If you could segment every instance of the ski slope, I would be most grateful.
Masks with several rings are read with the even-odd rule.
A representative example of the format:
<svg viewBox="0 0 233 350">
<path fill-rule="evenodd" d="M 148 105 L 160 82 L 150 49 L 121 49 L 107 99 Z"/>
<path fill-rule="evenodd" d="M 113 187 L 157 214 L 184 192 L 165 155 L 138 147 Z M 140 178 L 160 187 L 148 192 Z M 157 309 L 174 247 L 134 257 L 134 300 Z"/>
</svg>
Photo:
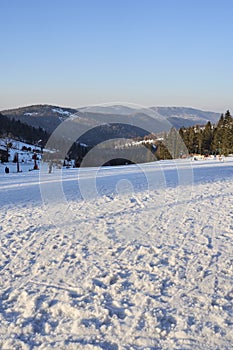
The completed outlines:
<svg viewBox="0 0 233 350">
<path fill-rule="evenodd" d="M 40 171 L 29 171 L 28 164 L 22 164 L 22 173 L 16 173 L 12 163 L 9 174 L 4 174 L 4 166 L 0 164 L 0 195 L 1 201 L 0 224 L 1 241 L 0 260 L 0 349 L 106 349 L 110 350 L 125 349 L 230 349 L 233 345 L 233 286 L 232 282 L 233 214 L 233 158 L 225 158 L 223 163 L 215 159 L 202 161 L 179 160 L 118 167 L 71 169 L 53 169 L 52 174 L 48 174 L 48 164 L 40 164 Z"/>
</svg>

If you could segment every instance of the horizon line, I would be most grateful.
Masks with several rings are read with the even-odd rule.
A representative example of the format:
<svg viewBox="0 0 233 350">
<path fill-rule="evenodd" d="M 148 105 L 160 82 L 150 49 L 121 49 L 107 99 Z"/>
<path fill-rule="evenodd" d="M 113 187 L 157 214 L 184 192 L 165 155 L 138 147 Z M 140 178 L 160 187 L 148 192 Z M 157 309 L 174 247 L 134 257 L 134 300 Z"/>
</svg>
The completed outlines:
<svg viewBox="0 0 233 350">
<path fill-rule="evenodd" d="M 225 113 L 218 111 L 214 110 L 210 110 L 209 108 L 206 109 L 202 107 L 189 106 L 183 105 L 152 105 L 148 106 L 125 102 L 121 102 L 111 101 L 113 102 L 96 104 L 82 105 L 77 107 L 64 105 L 63 104 L 59 105 L 54 104 L 50 103 L 38 103 L 22 105 L 19 105 L 15 107 L 0 108 L 0 112 L 8 111 L 18 109 L 31 107 L 38 106 L 50 106 L 54 107 L 74 109 L 77 110 L 85 108 L 100 107 L 106 107 L 104 108 L 118 106 L 127 107 L 133 109 L 132 105 L 133 106 L 134 104 L 135 108 L 134 109 L 148 108 L 148 109 L 153 108 L 185 108 L 199 110 L 206 112 L 219 113 Z M 225 111 L 229 110 L 229 108 L 226 108 Z M 137 108 L 136 107 L 137 105 L 139 107 Z"/>
</svg>

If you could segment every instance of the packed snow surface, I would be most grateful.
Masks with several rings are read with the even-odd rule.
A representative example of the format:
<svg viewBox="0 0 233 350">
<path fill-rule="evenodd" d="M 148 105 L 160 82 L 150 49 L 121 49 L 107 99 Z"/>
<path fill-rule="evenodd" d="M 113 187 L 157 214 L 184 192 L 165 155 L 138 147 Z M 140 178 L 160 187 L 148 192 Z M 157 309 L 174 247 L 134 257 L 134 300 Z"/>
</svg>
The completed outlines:
<svg viewBox="0 0 233 350">
<path fill-rule="evenodd" d="M 89 349 L 125 350 L 158 349 L 231 349 L 233 345 L 233 287 L 232 283 L 233 213 L 233 158 L 227 158 L 222 162 L 215 159 L 204 161 L 163 161 L 149 164 L 107 168 L 55 169 L 49 175 L 47 164 L 40 164 L 40 171 L 28 171 L 29 165 L 22 164 L 22 173 L 15 173 L 15 165 L 11 165 L 9 174 L 4 174 L 4 165 L 0 165 L 0 195 L 1 201 L 0 224 L 1 241 L 0 262 L 0 349 Z"/>
</svg>

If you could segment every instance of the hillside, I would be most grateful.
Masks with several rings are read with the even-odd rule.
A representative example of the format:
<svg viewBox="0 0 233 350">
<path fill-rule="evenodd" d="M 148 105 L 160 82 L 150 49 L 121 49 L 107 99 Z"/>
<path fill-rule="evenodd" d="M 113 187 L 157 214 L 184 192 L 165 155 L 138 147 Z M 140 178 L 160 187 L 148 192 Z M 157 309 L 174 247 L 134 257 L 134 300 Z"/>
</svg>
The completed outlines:
<svg viewBox="0 0 233 350">
<path fill-rule="evenodd" d="M 12 119 L 19 120 L 22 122 L 32 126 L 36 128 L 41 127 L 49 133 L 53 132 L 56 127 L 63 121 L 72 114 L 78 112 L 74 109 L 66 108 L 66 109 L 50 105 L 31 105 L 33 106 L 20 107 L 20 108 L 5 110 L 0 113 Z"/>
<path fill-rule="evenodd" d="M 47 132 L 39 126 L 35 127 L 29 124 L 23 122 L 14 118 L 11 119 L 4 115 L 3 116 L 0 112 L 0 137 L 12 137 L 20 141 L 23 141 L 28 142 L 34 144 L 40 140 L 41 144 L 44 145 L 47 141 L 49 136 Z"/>
<path fill-rule="evenodd" d="M 209 111 L 205 111 L 193 108 L 185 107 L 155 107 L 153 106 L 148 108 L 148 111 L 151 110 L 155 112 L 161 116 L 165 118 L 174 126 L 178 128 L 190 126 L 198 124 L 206 124 L 209 120 L 212 123 L 216 123 L 221 115 L 215 112 Z M 92 113 L 112 115 L 117 114 L 117 115 L 132 116 L 136 115 L 141 112 L 146 113 L 146 109 L 136 108 L 120 105 L 114 105 L 110 106 L 96 106 L 84 107 L 78 110 L 87 113 Z"/>
<path fill-rule="evenodd" d="M 156 111 L 161 115 L 168 119 L 174 127 L 190 126 L 198 124 L 206 124 L 209 120 L 211 123 L 215 123 L 219 120 L 220 114 L 220 113 L 213 112 L 209 111 L 204 111 L 197 109 L 185 107 L 152 107 L 150 108 Z"/>
</svg>

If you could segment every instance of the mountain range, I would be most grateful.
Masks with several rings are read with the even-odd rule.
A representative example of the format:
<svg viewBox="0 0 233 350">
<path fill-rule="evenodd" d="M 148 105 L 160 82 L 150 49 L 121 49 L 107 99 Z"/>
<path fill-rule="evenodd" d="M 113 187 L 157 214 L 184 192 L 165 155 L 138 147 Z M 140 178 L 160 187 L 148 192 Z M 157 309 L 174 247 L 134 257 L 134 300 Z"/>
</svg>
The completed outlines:
<svg viewBox="0 0 233 350">
<path fill-rule="evenodd" d="M 78 108 L 77 109 L 73 108 L 48 105 L 34 105 L 1 111 L 1 113 L 9 118 L 17 120 L 37 128 L 43 128 L 46 132 L 51 133 L 64 121 L 74 114 L 78 115 L 79 117 L 77 121 L 81 128 L 102 123 L 103 122 L 109 124 L 122 123 L 135 125 L 134 120 L 139 120 L 140 126 L 145 125 L 145 130 L 151 130 L 151 119 L 148 115 L 156 115 L 161 125 L 157 130 L 162 131 L 164 121 L 166 121 L 167 125 L 176 127 L 176 128 L 192 126 L 197 124 L 202 125 L 207 123 L 207 121 L 211 121 L 211 123 L 215 123 L 219 120 L 220 114 L 215 112 L 203 111 L 198 109 L 183 107 L 150 107 L 150 109 L 134 108 L 122 105 L 100 106 L 93 106 Z"/>
</svg>

